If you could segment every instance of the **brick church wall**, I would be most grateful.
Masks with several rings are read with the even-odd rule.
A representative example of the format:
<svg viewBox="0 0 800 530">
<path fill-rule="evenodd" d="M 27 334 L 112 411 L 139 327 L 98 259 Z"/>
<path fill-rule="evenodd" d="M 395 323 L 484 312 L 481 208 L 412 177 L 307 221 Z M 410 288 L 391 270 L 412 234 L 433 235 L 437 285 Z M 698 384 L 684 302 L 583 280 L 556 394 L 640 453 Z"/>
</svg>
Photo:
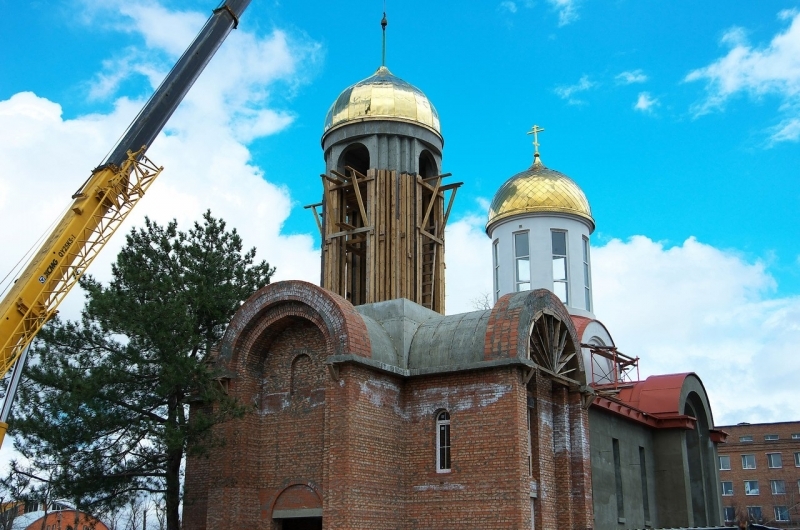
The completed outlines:
<svg viewBox="0 0 800 530">
<path fill-rule="evenodd" d="M 229 393 L 253 409 L 245 417 L 217 427 L 216 432 L 226 443 L 206 456 L 191 456 L 187 465 L 184 525 L 186 529 L 237 528 L 281 529 L 280 522 L 273 520 L 273 509 L 310 508 L 322 508 L 324 529 L 487 529 L 530 528 L 531 502 L 535 495 L 536 529 L 591 528 L 591 478 L 588 450 L 588 417 L 578 394 L 537 370 L 527 385 L 523 381 L 531 368 L 515 365 L 406 377 L 388 374 L 358 363 L 326 365 L 333 353 L 363 350 L 364 328 L 336 308 L 347 304 L 317 288 L 299 288 L 291 283 L 284 288 L 295 299 L 271 301 L 280 297 L 266 290 L 251 300 L 265 300 L 263 308 L 243 306 L 249 322 L 231 322 L 236 338 L 222 347 L 222 364 L 230 373 Z M 448 473 L 436 472 L 436 414 L 443 409 L 450 413 L 452 470 Z M 532 407 L 533 472 L 528 471 L 528 406 Z M 333 315 L 323 314 L 311 304 L 330 306 Z M 305 295 L 328 297 L 322 300 L 301 300 Z M 331 327 L 337 317 L 342 333 Z"/>
<path fill-rule="evenodd" d="M 408 528 L 462 529 L 467 527 L 490 529 L 525 528 L 529 523 L 528 480 L 523 475 L 523 469 L 527 470 L 526 456 L 527 446 L 525 411 L 525 395 L 518 369 L 504 369 L 446 374 L 414 379 L 407 383 L 406 399 L 409 422 L 407 438 L 409 475 Z M 450 413 L 452 472 L 436 473 L 436 413 L 444 409 Z"/>
<path fill-rule="evenodd" d="M 381 530 L 403 528 L 403 507 L 405 499 L 402 486 L 404 478 L 404 437 L 408 435 L 404 425 L 401 398 L 402 380 L 354 365 L 342 367 L 338 381 L 329 378 L 326 420 L 327 458 L 326 493 L 323 518 L 327 529 L 361 528 Z"/>
</svg>

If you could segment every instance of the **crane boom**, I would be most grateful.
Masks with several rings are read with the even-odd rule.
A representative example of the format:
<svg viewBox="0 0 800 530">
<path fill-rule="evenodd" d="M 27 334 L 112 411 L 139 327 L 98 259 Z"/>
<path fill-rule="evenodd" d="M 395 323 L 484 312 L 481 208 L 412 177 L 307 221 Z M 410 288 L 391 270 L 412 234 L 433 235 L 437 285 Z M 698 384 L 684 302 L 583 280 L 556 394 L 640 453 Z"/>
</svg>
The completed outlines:
<svg viewBox="0 0 800 530">
<path fill-rule="evenodd" d="M 225 0 L 215 10 L 195 39 L 148 101 L 104 162 L 96 168 L 72 197 L 72 203 L 0 303 L 0 377 L 4 377 L 41 328 L 54 314 L 59 304 L 144 194 L 163 168 L 157 167 L 144 154 L 231 30 L 237 27 L 239 18 L 251 0 Z M 0 446 L 7 428 L 6 418 L 0 419 Z M 5 400 L 13 399 L 13 395 L 6 394 Z"/>
</svg>

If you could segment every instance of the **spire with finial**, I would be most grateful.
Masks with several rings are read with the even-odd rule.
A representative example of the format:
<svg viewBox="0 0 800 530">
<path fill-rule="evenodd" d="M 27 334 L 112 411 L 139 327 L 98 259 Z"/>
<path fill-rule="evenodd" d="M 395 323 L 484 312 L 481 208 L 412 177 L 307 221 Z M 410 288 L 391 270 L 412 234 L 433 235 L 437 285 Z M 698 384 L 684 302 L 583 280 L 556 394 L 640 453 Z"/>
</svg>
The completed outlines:
<svg viewBox="0 0 800 530">
<path fill-rule="evenodd" d="M 533 164 L 536 165 L 538 164 L 541 165 L 539 150 L 538 133 L 543 132 L 545 129 L 535 124 L 532 128 L 527 134 L 531 135 L 531 133 L 534 137 L 533 146 L 534 144 L 534 159 Z"/>
<path fill-rule="evenodd" d="M 382 61 L 381 66 L 385 67 L 386 63 L 385 58 L 386 60 L 386 27 L 388 23 L 385 11 L 385 1 L 384 4 L 384 8 L 383 17 L 381 21 L 382 31 Z"/>
</svg>

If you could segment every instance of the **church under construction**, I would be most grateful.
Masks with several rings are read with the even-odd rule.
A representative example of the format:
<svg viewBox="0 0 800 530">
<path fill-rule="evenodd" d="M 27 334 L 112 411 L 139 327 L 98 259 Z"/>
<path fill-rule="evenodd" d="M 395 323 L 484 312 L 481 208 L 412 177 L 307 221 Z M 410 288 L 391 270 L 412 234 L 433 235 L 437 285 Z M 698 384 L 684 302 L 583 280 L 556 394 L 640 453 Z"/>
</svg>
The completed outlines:
<svg viewBox="0 0 800 530">
<path fill-rule="evenodd" d="M 325 171 L 322 177 L 322 202 L 310 206 L 321 234 L 321 284 L 287 281 L 266 286 L 248 299 L 230 323 L 215 360 L 230 395 L 253 407 L 253 412 L 215 428 L 226 445 L 187 460 L 183 528 L 344 529 L 610 529 L 711 526 L 721 522 L 715 447 L 726 435 L 715 429 L 708 397 L 699 378 L 693 373 L 661 375 L 638 381 L 637 358 L 619 352 L 610 331 L 594 316 L 590 246 L 595 224 L 587 198 L 572 178 L 546 167 L 538 153 L 538 127 L 534 127 L 535 163 L 510 178 L 495 192 L 485 230 L 492 243 L 494 302 L 492 309 L 449 315 L 445 313 L 445 230 L 458 187 L 444 171 L 442 134 L 436 109 L 423 92 L 381 66 L 374 74 L 342 91 L 325 117 L 322 141 Z M 194 413 L 213 404 L 197 404 Z"/>
</svg>

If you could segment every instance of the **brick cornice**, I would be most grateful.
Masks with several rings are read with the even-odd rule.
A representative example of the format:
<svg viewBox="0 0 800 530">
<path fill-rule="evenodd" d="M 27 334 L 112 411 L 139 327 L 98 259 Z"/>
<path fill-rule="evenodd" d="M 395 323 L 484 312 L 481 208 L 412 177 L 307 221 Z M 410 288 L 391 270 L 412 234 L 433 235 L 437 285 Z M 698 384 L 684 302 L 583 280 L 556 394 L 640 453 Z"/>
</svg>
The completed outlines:
<svg viewBox="0 0 800 530">
<path fill-rule="evenodd" d="M 350 302 L 338 295 L 313 284 L 297 280 L 279 282 L 265 286 L 253 294 L 236 313 L 230 323 L 220 344 L 219 351 L 219 361 L 232 368 L 244 361 L 238 358 L 237 350 L 246 344 L 252 344 L 255 339 L 252 334 L 261 334 L 278 321 L 289 316 L 302 318 L 312 322 L 320 328 L 328 344 L 329 355 L 356 355 L 369 358 L 371 354 L 371 346 L 367 328 L 363 319 Z"/>
<path fill-rule="evenodd" d="M 513 358 L 524 359 L 528 358 L 529 338 L 534 322 L 544 313 L 554 315 L 568 330 L 569 340 L 573 342 L 575 351 L 580 351 L 580 339 L 568 310 L 554 293 L 544 289 L 538 289 L 533 291 L 507 294 L 499 299 L 493 308 L 489 318 L 484 345 L 484 358 L 488 361 L 503 358 Z M 581 372 L 584 372 L 582 356 L 576 355 Z"/>
</svg>

